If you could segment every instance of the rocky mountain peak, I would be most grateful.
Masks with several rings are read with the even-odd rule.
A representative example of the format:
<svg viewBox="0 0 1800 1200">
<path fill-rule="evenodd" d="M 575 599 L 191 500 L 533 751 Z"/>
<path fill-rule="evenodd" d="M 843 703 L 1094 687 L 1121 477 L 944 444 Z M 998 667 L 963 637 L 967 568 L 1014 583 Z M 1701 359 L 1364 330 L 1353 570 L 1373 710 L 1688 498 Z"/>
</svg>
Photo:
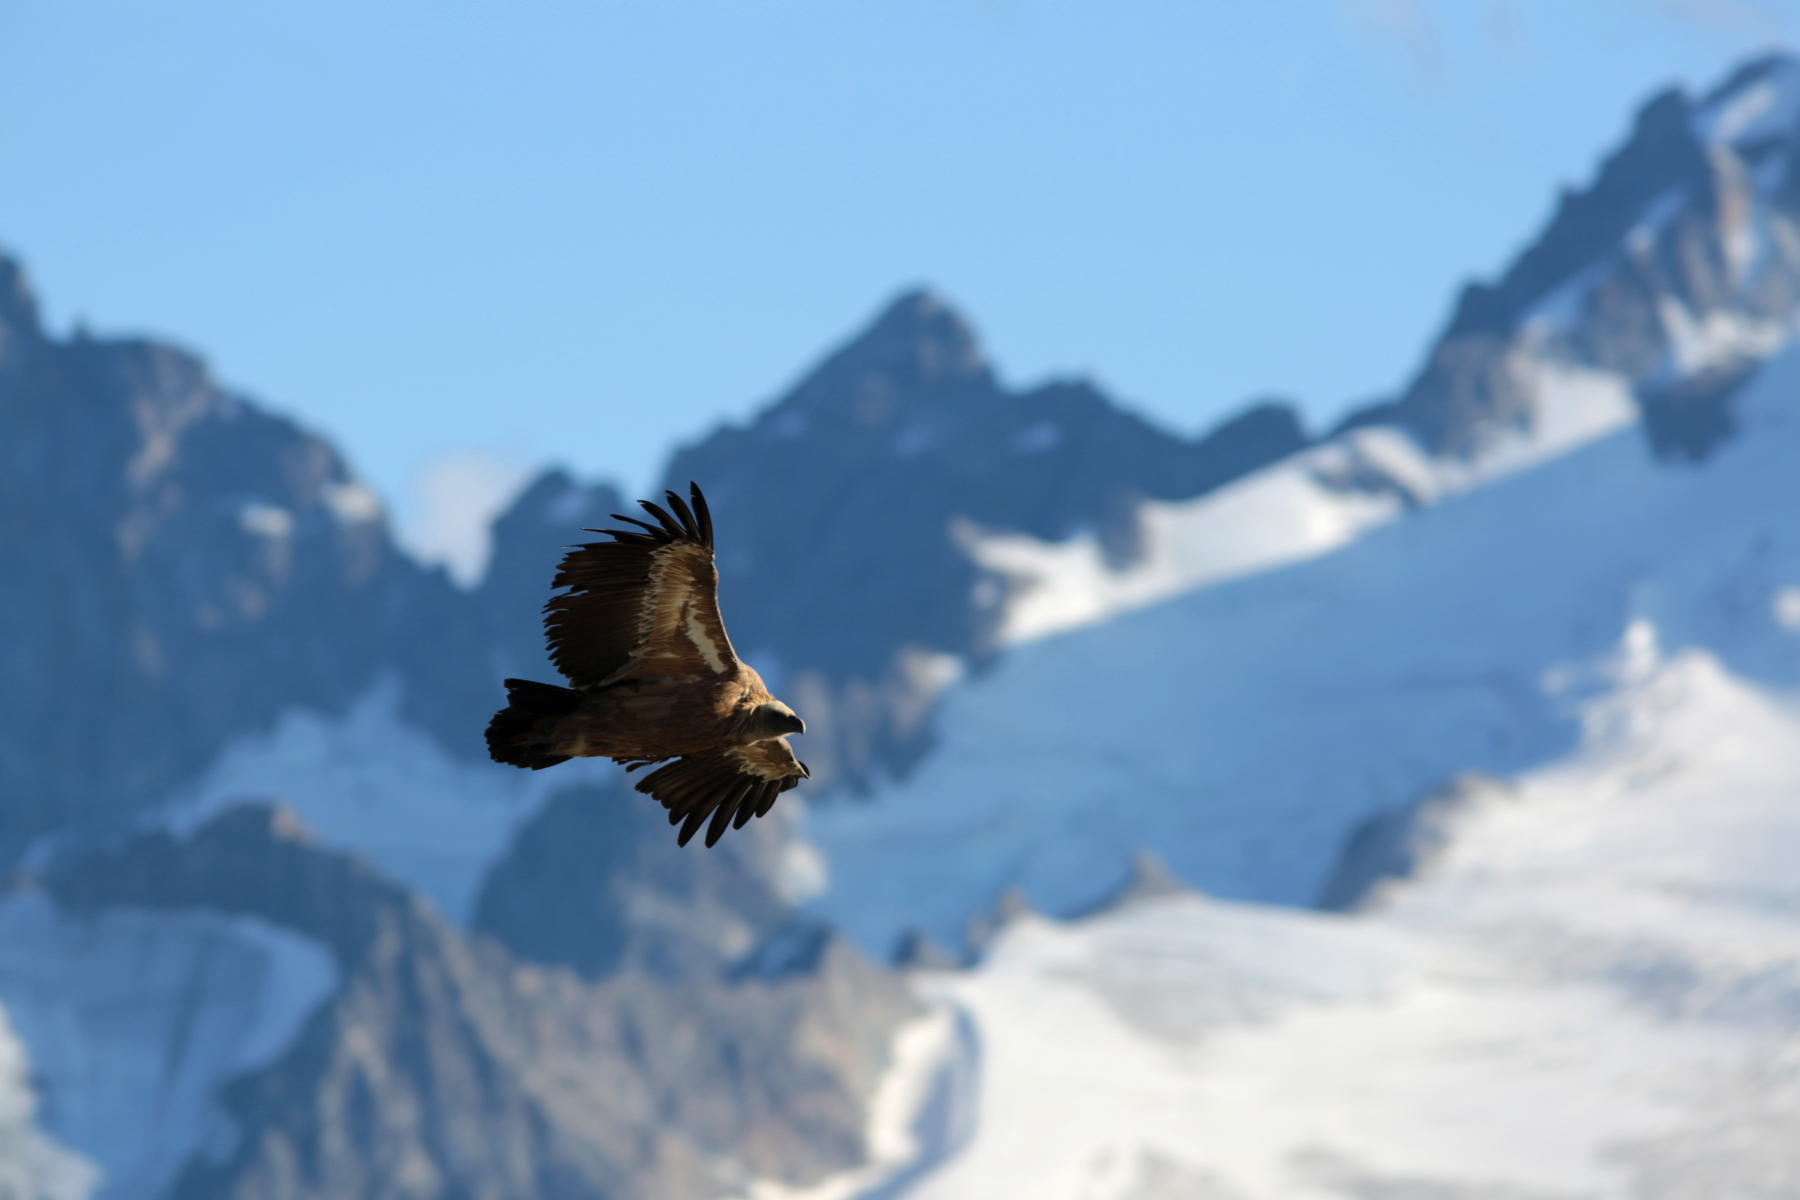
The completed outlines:
<svg viewBox="0 0 1800 1200">
<path fill-rule="evenodd" d="M 495 694 L 477 613 L 440 574 L 421 568 L 393 547 L 379 501 L 324 439 L 219 387 L 202 359 L 146 339 L 44 336 L 18 264 L 0 260 L 0 512 L 0 622 L 11 634 L 0 713 L 15 736 L 0 745 L 0 788 L 10 799 L 0 818 L 0 861 L 9 861 L 35 837 L 54 828 L 82 827 L 95 834 L 128 822 L 206 765 L 232 738 L 266 729 L 291 706 L 340 713 L 387 671 L 401 678 L 408 718 L 431 730 L 452 753 L 480 754 L 479 730 Z M 98 692 L 120 713 L 100 745 L 62 714 L 89 706 Z"/>
<path fill-rule="evenodd" d="M 42 337 L 38 305 L 22 264 L 0 252 L 0 364 L 4 364 L 11 356 L 13 345 L 22 340 L 34 341 Z"/>
<path fill-rule="evenodd" d="M 1694 112 L 1695 132 L 1709 143 L 1748 148 L 1771 137 L 1792 137 L 1800 120 L 1800 60 L 1788 53 L 1774 53 L 1749 61 L 1701 99 Z"/>
<path fill-rule="evenodd" d="M 992 374 L 970 323 L 946 301 L 928 290 L 918 289 L 901 294 L 861 333 L 827 359 L 765 418 L 778 420 L 790 414 L 841 414 L 868 425 L 883 425 L 900 409 L 902 400 L 947 391 L 993 388 Z"/>
<path fill-rule="evenodd" d="M 1464 288 L 1445 337 L 1510 332 L 1529 307 L 1618 244 L 1649 206 L 1672 187 L 1705 188 L 1711 172 L 1705 148 L 1693 128 L 1691 100 L 1677 88 L 1658 93 L 1640 109 L 1626 145 L 1604 161 L 1593 184 L 1584 189 L 1564 189 L 1545 232 L 1516 259 L 1497 284 L 1473 283 Z"/>
<path fill-rule="evenodd" d="M 989 368 L 967 320 L 930 292 L 904 294 L 786 395 L 743 427 L 725 426 L 675 455 L 664 477 L 666 488 L 700 482 L 716 515 L 722 600 L 735 644 L 806 717 L 810 730 L 805 748 L 815 783 L 864 778 L 877 762 L 900 771 L 926 747 L 932 698 L 968 665 L 995 654 L 997 621 L 1010 582 L 978 567 L 957 530 L 1013 531 L 1056 542 L 1090 530 L 1121 563 L 1139 551 L 1138 514 L 1146 500 L 1187 500 L 1299 449 L 1308 441 L 1290 409 L 1263 404 L 1199 438 L 1186 438 L 1147 422 L 1084 381 L 1053 381 L 1031 389 L 1009 390 Z"/>
<path fill-rule="evenodd" d="M 1496 281 L 1466 287 L 1445 331 L 1399 400 L 1353 414 L 1344 427 L 1388 423 L 1406 430 L 1428 453 L 1445 458 L 1478 460 L 1509 444 L 1536 443 L 1538 455 L 1629 422 L 1633 405 L 1659 457 L 1701 459 L 1734 431 L 1730 396 L 1788 338 L 1800 311 L 1800 63 L 1783 55 L 1753 61 L 1698 103 L 1678 88 L 1659 92 L 1640 109 L 1628 137 L 1586 187 L 1565 192 L 1543 231 Z"/>
</svg>

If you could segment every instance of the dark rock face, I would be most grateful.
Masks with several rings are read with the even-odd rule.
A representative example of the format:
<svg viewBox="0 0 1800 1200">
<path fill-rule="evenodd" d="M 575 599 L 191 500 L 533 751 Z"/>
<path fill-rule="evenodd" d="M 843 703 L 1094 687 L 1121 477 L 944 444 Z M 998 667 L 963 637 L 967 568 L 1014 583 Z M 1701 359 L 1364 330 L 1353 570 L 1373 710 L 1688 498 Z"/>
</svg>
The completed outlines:
<svg viewBox="0 0 1800 1200">
<path fill-rule="evenodd" d="M 700 1200 L 763 1177 L 804 1184 L 863 1160 L 863 1107 L 886 1060 L 889 1035 L 916 1007 L 900 983 L 827 934 L 807 967 L 773 976 L 744 971 L 673 981 L 627 969 L 591 982 L 568 970 L 525 965 L 492 939 L 467 937 L 354 859 L 311 846 L 293 819 L 265 806 L 225 812 L 185 842 L 157 832 L 66 867 L 48 881 L 59 904 L 82 913 L 120 904 L 167 910 L 197 907 L 258 917 L 323 941 L 337 958 L 345 983 L 279 1060 L 230 1084 L 223 1099 L 245 1134 L 228 1158 L 192 1160 L 170 1195 L 275 1200 L 286 1198 L 515 1196 Z"/>
<path fill-rule="evenodd" d="M 1507 785 L 1491 777 L 1469 774 L 1457 777 L 1406 808 L 1369 817 L 1350 833 L 1316 904 L 1325 911 L 1354 911 L 1377 903 L 1386 885 L 1416 877 L 1429 869 L 1450 844 L 1456 819 L 1472 804 L 1507 791 Z"/>
<path fill-rule="evenodd" d="M 1714 175 L 1705 148 L 1691 128 L 1694 105 L 1684 93 L 1670 88 L 1654 97 L 1641 109 L 1626 145 L 1604 162 L 1593 185 L 1583 191 L 1564 191 L 1547 229 L 1514 261 L 1498 284 L 1471 284 L 1463 291 L 1445 336 L 1453 337 L 1483 333 L 1506 335 L 1533 304 L 1620 244 L 1648 204 L 1673 188 L 1691 189 L 1696 196 L 1707 191 Z"/>
<path fill-rule="evenodd" d="M 1091 528 L 1115 559 L 1127 563 L 1136 554 L 1138 503 L 1194 497 L 1303 447 L 1308 442 L 1291 409 L 1263 404 L 1198 441 L 1181 440 L 1124 411 L 1086 383 L 1055 383 L 1021 394 L 1000 387 L 963 319 L 930 294 L 913 293 L 897 299 L 871 326 L 745 427 L 726 427 L 675 455 L 665 478 L 670 488 L 698 480 L 713 506 L 718 532 L 722 607 L 735 644 L 810 723 L 805 755 L 819 782 L 859 777 L 877 763 L 900 768 L 919 752 L 932 688 L 922 664 L 933 654 L 979 663 L 995 651 L 992 632 L 1007 581 L 983 578 L 955 539 L 960 523 L 1058 540 Z"/>
<path fill-rule="evenodd" d="M 1638 397 L 1650 446 L 1660 459 L 1702 461 L 1719 445 L 1735 435 L 1738 424 L 1731 402 L 1756 371 L 1757 363 L 1736 362 L 1702 372 L 1660 388 L 1643 388 Z"/>
<path fill-rule="evenodd" d="M 479 729 L 493 686 L 475 615 L 440 572 L 423 570 L 393 549 L 377 504 L 324 441 L 219 389 L 197 359 L 151 342 L 47 338 L 17 264 L 0 259 L 0 564 L 0 719 L 9 734 L 0 740 L 0 861 L 9 862 L 39 833 L 115 828 L 201 768 L 230 738 L 265 727 L 290 705 L 339 712 L 385 671 L 400 676 L 405 714 L 461 754 L 480 753 Z"/>
<path fill-rule="evenodd" d="M 670 981 L 719 976 L 788 924 L 793 914 L 773 883 L 779 846 L 786 836 L 776 817 L 753 823 L 704 855 L 678 846 L 662 810 L 622 784 L 610 789 L 583 787 L 558 793 L 520 830 L 506 856 L 490 871 L 476 904 L 472 927 L 497 939 L 525 961 L 569 967 L 590 980 L 627 969 Z"/>
<path fill-rule="evenodd" d="M 1720 88 L 1697 102 L 1678 90 L 1663 91 L 1644 106 L 1625 145 L 1604 162 L 1590 187 L 1564 194 L 1549 224 L 1496 284 L 1470 284 L 1426 363 L 1399 399 L 1355 413 L 1342 425 L 1399 424 L 1433 454 L 1471 458 L 1508 431 L 1530 432 L 1541 418 L 1540 399 L 1528 365 L 1535 360 L 1614 372 L 1635 389 L 1653 451 L 1663 457 L 1702 458 L 1733 430 L 1726 379 L 1739 380 L 1784 337 L 1777 332 L 1800 306 L 1800 129 L 1733 131 L 1708 128 L 1719 111 L 1750 88 L 1773 82 L 1790 87 L 1797 62 L 1782 55 L 1752 62 Z"/>
</svg>

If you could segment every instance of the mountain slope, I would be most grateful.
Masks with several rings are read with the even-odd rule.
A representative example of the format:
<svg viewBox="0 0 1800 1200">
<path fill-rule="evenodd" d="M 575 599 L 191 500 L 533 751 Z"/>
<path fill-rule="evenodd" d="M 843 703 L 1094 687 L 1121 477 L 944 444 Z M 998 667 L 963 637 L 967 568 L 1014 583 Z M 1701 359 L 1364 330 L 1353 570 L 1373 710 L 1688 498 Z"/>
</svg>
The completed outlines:
<svg viewBox="0 0 1800 1200">
<path fill-rule="evenodd" d="M 376 502 L 327 443 L 217 386 L 198 359 L 162 344 L 45 334 L 18 267 L 0 259 L 0 666 L 0 856 L 16 870 L 0 899 L 0 996 L 32 1063 L 35 1119 L 25 1089 L 0 1129 L 26 1155 L 19 1184 L 79 1197 L 96 1181 L 31 1127 L 32 1122 L 100 1168 L 100 1200 L 143 1200 L 162 1195 L 522 1194 L 704 1196 L 759 1176 L 799 1183 L 859 1165 L 868 1104 L 910 1001 L 895 978 L 814 922 L 795 921 L 790 884 L 807 873 L 804 853 L 788 862 L 785 818 L 761 822 L 720 853 L 681 855 L 654 804 L 619 793 L 616 767 L 588 762 L 538 776 L 487 763 L 480 735 L 508 673 L 546 674 L 537 615 L 562 546 L 620 504 L 612 489 L 546 477 L 498 524 L 492 575 L 471 593 L 397 551 Z M 279 821 L 245 824 L 243 803 L 276 796 L 300 811 L 322 844 L 303 847 Z M 593 853 L 554 857 L 568 837 L 601 839 Z"/>
<path fill-rule="evenodd" d="M 1012 1192 L 1048 1199 L 1202 1196 L 1219 1200 L 1341 1200 L 1366 1197 L 1506 1197 L 1510 1200 L 1708 1200 L 1789 1196 L 1800 1183 L 1800 881 L 1790 860 L 1800 829 L 1800 705 L 1731 676 L 1703 651 L 1662 656 L 1640 621 L 1615 656 L 1593 665 L 1607 689 L 1581 706 L 1582 745 L 1564 761 L 1511 782 L 1468 780 L 1435 807 L 1434 851 L 1349 918 L 1189 897 L 1136 901 L 1070 926 L 1022 916 L 1008 925 L 973 972 L 922 975 L 922 991 L 967 1014 L 981 1049 L 972 1141 L 903 1194 L 911 1200 L 962 1200 Z"/>
<path fill-rule="evenodd" d="M 1338 533 L 1316 544 L 1323 556 L 1220 582 L 1157 608 L 1014 650 L 989 676 L 958 685 L 939 710 L 939 750 L 905 781 L 880 788 L 870 804 L 815 808 L 808 828 L 832 866 L 833 886 L 820 908 L 880 952 L 915 925 L 954 942 L 964 922 L 1015 884 L 1051 912 L 1070 912 L 1106 893 L 1139 847 L 1156 849 L 1180 876 L 1223 895 L 1304 905 L 1318 896 L 1341 842 L 1364 817 L 1406 805 L 1462 770 L 1512 774 L 1549 761 L 1577 742 L 1567 672 L 1607 651 L 1634 618 L 1649 617 L 1672 646 L 1703 646 L 1745 677 L 1791 687 L 1800 677 L 1790 588 L 1800 585 L 1795 546 L 1781 514 L 1796 510 L 1796 358 L 1787 351 L 1738 361 L 1728 401 L 1734 436 L 1668 459 L 1633 420 L 1588 423 L 1583 436 L 1557 446 L 1530 440 L 1589 399 L 1567 387 L 1538 389 L 1529 428 L 1482 417 L 1483 450 L 1434 456 L 1402 428 L 1365 426 L 1242 480 L 1193 506 L 1195 514 L 1286 487 L 1313 498 L 1277 517 L 1301 530 L 1356 498 L 1386 499 L 1348 545 Z M 1762 321 L 1746 298 L 1785 287 L 1800 236 L 1786 202 L 1800 68 L 1777 59 L 1687 113 L 1717 138 L 1706 161 L 1726 166 L 1757 139 L 1761 175 L 1728 222 L 1711 199 L 1686 197 L 1646 225 L 1641 212 L 1591 265 L 1570 331 L 1597 331 L 1613 319 L 1595 304 L 1640 248 L 1704 262 L 1728 249 L 1733 229 L 1755 231 L 1765 252 L 1705 305 L 1676 291 L 1655 297 L 1669 338 L 1691 319 L 1743 334 L 1713 344 L 1719 355 L 1767 351 L 1792 329 L 1792 307 Z M 1655 381 L 1693 383 L 1722 358 L 1677 362 L 1672 341 L 1640 384 L 1613 372 L 1613 397 L 1627 406 Z M 1606 375 L 1539 344 L 1527 321 L 1507 351 L 1515 363 Z M 1719 115 L 1747 95 L 1761 95 L 1787 123 L 1761 128 Z M 1334 452 L 1364 473 L 1328 473 Z"/>
<path fill-rule="evenodd" d="M 218 387 L 196 358 L 149 342 L 47 337 L 18 265 L 0 258 L 0 578 L 0 717 L 8 734 L 0 739 L 0 860 L 11 862 L 40 834 L 91 836 L 118 828 L 165 799 L 170 788 L 196 774 L 234 738 L 265 730 L 289 707 L 339 714 L 386 674 L 400 680 L 400 711 L 459 754 L 480 750 L 468 727 L 479 724 L 492 692 L 479 625 L 442 573 L 423 570 L 393 548 L 377 501 L 324 441 Z"/>
<path fill-rule="evenodd" d="M 990 675 L 951 694 L 941 711 L 941 752 L 867 804 L 815 808 L 807 826 L 832 866 L 832 889 L 821 905 L 874 949 L 886 950 L 911 923 L 953 940 L 965 918 L 1015 883 L 1051 912 L 1070 912 L 1111 887 L 1135 849 L 1151 847 L 1181 876 L 1222 895 L 1303 904 L 1317 897 L 1340 843 L 1370 813 L 1403 806 L 1461 770 L 1514 774 L 1568 750 L 1578 734 L 1569 698 L 1583 687 L 1579 666 L 1607 652 L 1634 618 L 1648 617 L 1671 646 L 1704 645 L 1742 675 L 1791 687 L 1800 680 L 1800 644 L 1791 610 L 1800 587 L 1800 548 L 1783 516 L 1799 508 L 1800 357 L 1788 352 L 1743 397 L 1744 434 L 1703 465 L 1671 468 L 1653 460 L 1634 429 L 1385 527 L 1326 557 L 1198 593 L 1177 602 L 1017 650 Z"/>
<path fill-rule="evenodd" d="M 1145 499 L 1190 499 L 1299 448 L 1307 441 L 1290 410 L 1273 404 L 1257 407 L 1199 439 L 1182 440 L 1122 410 L 1086 382 L 1053 383 L 1020 393 L 1000 385 L 964 319 L 934 296 L 917 292 L 900 297 L 869 327 L 743 427 L 726 427 L 675 454 L 664 477 L 671 488 L 701 481 L 719 519 L 721 592 L 732 636 L 784 696 L 808 715 L 808 760 L 819 782 L 864 778 L 875 763 L 900 768 L 923 751 L 921 720 L 944 683 L 997 650 L 995 617 L 1004 604 L 1008 581 L 971 561 L 957 533 L 965 525 L 1057 539 L 1092 530 L 1114 562 L 1131 562 L 1139 553 L 1138 505 Z"/>
<path fill-rule="evenodd" d="M 1332 438 L 1287 465 L 1188 504 L 1147 503 L 1141 507 L 1142 554 L 1122 569 L 1087 535 L 1055 543 L 1018 535 L 971 538 L 970 553 L 986 567 L 1014 581 L 995 623 L 1004 642 L 1039 637 L 1333 547 L 1376 524 L 1548 459 L 1637 422 L 1659 459 L 1702 460 L 1737 433 L 1736 398 L 1760 365 L 1792 337 L 1800 299 L 1800 61 L 1778 55 L 1752 62 L 1702 99 L 1666 91 L 1644 106 L 1626 143 L 1603 164 L 1593 184 L 1565 195 L 1549 223 L 1497 283 L 1470 285 L 1419 371 L 1398 399 L 1351 414 Z"/>
<path fill-rule="evenodd" d="M 168 1194 L 189 1197 L 425 1196 L 470 1194 L 700 1199 L 755 1176 L 805 1181 L 858 1164 L 863 1152 L 863 1104 L 887 1058 L 887 1032 L 913 1010 L 901 987 L 844 944 L 826 939 L 809 959 L 779 972 L 664 978 L 616 970 L 589 984 L 568 971 L 522 964 L 494 941 L 465 938 L 420 901 L 351 858 L 314 847 L 288 813 L 248 806 L 225 813 L 183 842 L 158 832 L 68 866 L 51 877 L 48 891 L 65 911 L 86 919 L 121 909 L 182 914 L 200 910 L 251 917 L 315 941 L 329 950 L 342 981 L 276 1057 L 237 1076 L 221 1094 L 226 1110 L 244 1133 L 195 1150 Z M 104 1162 L 114 1147 L 91 1149 Z"/>
</svg>

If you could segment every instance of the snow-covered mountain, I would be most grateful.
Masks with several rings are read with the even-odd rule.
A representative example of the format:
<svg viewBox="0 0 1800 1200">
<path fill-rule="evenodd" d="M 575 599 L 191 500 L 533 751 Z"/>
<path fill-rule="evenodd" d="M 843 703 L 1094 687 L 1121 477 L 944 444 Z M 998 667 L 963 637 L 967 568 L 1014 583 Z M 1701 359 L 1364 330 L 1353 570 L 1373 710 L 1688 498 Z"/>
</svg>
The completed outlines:
<svg viewBox="0 0 1800 1200">
<path fill-rule="evenodd" d="M 1350 414 L 1333 437 L 1283 468 L 1185 503 L 1148 503 L 1139 512 L 1139 552 L 1123 565 L 1107 556 L 1091 535 L 1059 540 L 971 530 L 971 555 L 1011 584 L 998 625 L 1002 641 L 1028 640 L 1329 549 L 1388 519 L 1555 456 L 1628 425 L 1640 425 L 1659 459 L 1700 460 L 1737 431 L 1732 397 L 1763 361 L 1791 338 L 1800 297 L 1800 171 L 1795 171 L 1795 61 L 1779 56 L 1752 62 L 1701 100 L 1671 89 L 1644 105 L 1623 148 L 1606 159 L 1590 186 L 1563 196 L 1549 224 L 1496 283 L 1468 285 L 1426 361 L 1398 398 Z"/>
<path fill-rule="evenodd" d="M 613 490 L 550 474 L 496 524 L 495 575 L 469 592 L 397 551 L 375 498 L 324 440 L 218 386 L 199 359 L 166 345 L 46 332 L 18 264 L 0 262 L 0 865 L 0 1005 L 8 1021 L 0 1118 L 0 1188 L 9 1195 L 151 1200 L 155 1197 L 536 1194 L 700 1200 L 751 1178 L 807 1182 L 864 1160 L 863 1120 L 895 1028 L 916 1006 L 896 977 L 793 908 L 816 868 L 786 834 L 786 810 L 710 854 L 681 854 L 655 806 L 620 790 L 616 768 L 585 763 L 537 777 L 488 763 L 480 734 L 507 674 L 545 674 L 537 613 L 561 546 L 620 504 Z"/>
<path fill-rule="evenodd" d="M 996 1196 L 1320 1200 L 1348 1197 L 1700 1198 L 1793 1196 L 1800 1185 L 1800 909 L 1800 705 L 1735 677 L 1705 651 L 1660 652 L 1646 623 L 1635 626 L 1606 670 L 1607 692 L 1582 705 L 1583 742 L 1572 756 L 1509 781 L 1466 780 L 1439 801 L 1429 840 L 1437 844 L 1409 879 L 1383 887 L 1375 907 L 1346 918 L 1197 897 L 1136 900 L 1070 926 L 1025 916 L 1008 924 L 975 971 L 923 973 L 920 989 L 973 1024 L 972 1138 L 903 1194 L 918 1200 Z"/>
<path fill-rule="evenodd" d="M 1795 842 L 1800 621 L 1800 63 L 1770 57 L 1698 100 L 1667 92 L 1497 284 L 1471 287 L 1415 380 L 1315 442 L 1280 405 L 1259 405 L 1199 439 L 1159 431 L 1083 383 L 1004 387 L 961 317 L 928 293 L 907 294 L 745 426 L 721 428 L 674 457 L 668 480 L 699 479 L 716 502 L 724 599 L 735 640 L 816 728 L 804 750 L 824 786 L 752 825 L 710 852 L 675 849 L 659 813 L 596 763 L 530 776 L 486 763 L 478 735 L 504 674 L 546 675 L 536 616 L 559 546 L 621 504 L 612 488 L 546 473 L 497 521 L 489 575 L 467 591 L 395 549 L 377 504 L 326 442 L 216 385 L 198 359 L 158 344 L 46 333 L 17 266 L 0 261 L 0 858 L 0 1009 L 0 1190 L 72 1200 L 501 1195 L 779 1200 L 1020 1195 L 1111 1200 L 1778 1196 L 1794 1176 Z M 874 963 L 901 945 L 911 977 Z"/>
<path fill-rule="evenodd" d="M 1179 438 L 1116 406 L 1092 384 L 1069 380 L 1015 392 L 999 382 L 966 320 L 937 297 L 919 291 L 899 297 L 871 325 L 743 427 L 727 426 L 675 455 L 666 473 L 666 487 L 704 480 L 709 500 L 735 533 L 721 545 L 719 567 L 734 639 L 776 688 L 808 713 L 807 759 L 817 781 L 859 781 L 906 766 L 927 749 L 924 718 L 943 687 L 997 651 L 1013 582 L 969 553 L 969 537 L 989 534 L 1051 540 L 1085 534 L 1108 563 L 1132 562 L 1140 552 L 1143 503 L 1189 501 L 1302 447 L 1307 441 L 1292 410 L 1275 402 L 1256 405 L 1198 439 Z"/>
<path fill-rule="evenodd" d="M 1421 374 L 1400 400 L 1357 415 L 1327 441 L 1195 501 L 1151 508 L 1143 558 L 1109 569 L 1081 543 L 991 538 L 973 552 L 1035 584 L 1015 590 L 1009 654 L 945 694 L 932 756 L 858 805 L 814 806 L 806 827 L 831 868 L 818 908 L 874 949 L 928 965 L 976 954 L 972 968 L 920 967 L 915 986 L 966 1030 L 913 1070 L 960 1073 L 959 1133 L 930 1146 L 890 1194 L 929 1200 L 1013 1194 L 1105 1200 L 1324 1200 L 1343 1197 L 1684 1198 L 1800 1196 L 1800 607 L 1800 347 L 1793 338 L 1800 223 L 1800 63 L 1770 58 L 1697 103 L 1671 92 L 1647 105 L 1630 140 L 1496 286 L 1471 288 Z M 1148 850 L 1201 893 L 1129 884 Z"/>
<path fill-rule="evenodd" d="M 1700 464 L 1659 463 L 1633 428 L 1375 530 L 1331 554 L 1199 591 L 1177 601 L 1016 649 L 989 674 L 955 688 L 939 711 L 939 750 L 904 781 L 880 789 L 870 803 L 815 808 L 808 829 L 831 865 L 833 883 L 823 908 L 872 947 L 889 947 L 913 924 L 955 944 L 965 921 L 1014 885 L 1051 913 L 1075 912 L 1112 888 L 1136 850 L 1154 848 L 1180 876 L 1220 895 L 1303 906 L 1318 897 L 1343 843 L 1362 820 L 1409 804 L 1460 771 L 1510 775 L 1556 759 L 1579 743 L 1575 698 L 1592 688 L 1589 673 L 1635 622 L 1648 622 L 1670 647 L 1703 647 L 1743 678 L 1789 688 L 1800 682 L 1800 539 L 1791 522 L 1800 508 L 1800 357 L 1784 352 L 1740 398 L 1741 435 Z"/>
<path fill-rule="evenodd" d="M 1391 836 L 1365 839 L 1347 874 L 1359 880 L 1357 912 L 1341 916 L 1189 896 L 1129 894 L 1087 919 L 1063 924 L 1025 913 L 1009 919 L 974 970 L 919 972 L 917 988 L 969 1031 L 909 1066 L 921 1080 L 961 1058 L 965 1130 L 898 1193 L 919 1200 L 993 1196 L 1335 1200 L 1345 1197 L 1669 1198 L 1788 1197 L 1800 1187 L 1800 828 L 1800 700 L 1743 678 L 1704 649 L 1669 650 L 1648 618 L 1635 619 L 1613 652 L 1586 666 L 1576 749 L 1549 765 L 1507 780 L 1465 775 L 1394 821 Z"/>
<path fill-rule="evenodd" d="M 1674 92 L 1654 99 L 1589 190 L 1565 198 L 1549 227 L 1497 288 L 1468 288 L 1449 328 L 1403 400 L 1355 416 L 1336 437 L 1188 503 L 1153 505 L 1141 523 L 1152 535 L 1138 560 L 1107 572 L 1077 540 L 1033 544 L 1016 534 L 974 547 L 997 569 L 1036 570 L 1008 616 L 1019 645 L 990 672 L 954 687 L 937 713 L 938 752 L 865 804 L 820 808 L 809 826 L 836 880 L 822 907 L 873 947 L 888 948 L 913 924 L 947 940 L 1012 885 L 1052 913 L 1073 912 L 1106 893 L 1139 848 L 1154 847 L 1180 876 L 1221 895 L 1292 904 L 1315 900 L 1343 841 L 1362 819 L 1409 804 L 1459 770 L 1512 774 L 1552 760 L 1577 741 L 1569 699 L 1548 683 L 1606 653 L 1632 619 L 1650 618 L 1674 644 L 1704 646 L 1750 678 L 1793 684 L 1800 655 L 1774 596 L 1797 583 L 1783 515 L 1796 511 L 1796 447 L 1786 442 L 1800 258 L 1800 116 L 1800 64 L 1771 58 L 1697 104 Z M 1671 433 L 1666 401 L 1685 394 L 1712 433 Z M 1179 600 L 1079 629 L 1184 586 Z M 1728 362 L 1732 377 L 1701 400 L 1695 390 Z M 1704 355 L 1686 338 L 1699 327 L 1719 331 Z M 1502 322 L 1495 294 L 1517 299 Z"/>
</svg>

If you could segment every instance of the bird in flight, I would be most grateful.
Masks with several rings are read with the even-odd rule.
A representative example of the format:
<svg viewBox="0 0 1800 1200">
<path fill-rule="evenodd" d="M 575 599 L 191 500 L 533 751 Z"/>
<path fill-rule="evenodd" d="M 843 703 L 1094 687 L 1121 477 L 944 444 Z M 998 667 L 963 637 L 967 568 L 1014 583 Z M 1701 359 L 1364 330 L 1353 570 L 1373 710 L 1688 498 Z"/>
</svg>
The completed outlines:
<svg viewBox="0 0 1800 1200">
<path fill-rule="evenodd" d="M 778 796 L 811 775 L 788 745 L 786 735 L 806 732 L 803 720 L 770 693 L 755 670 L 736 657 L 719 613 L 711 515 L 699 486 L 690 483 L 691 507 L 672 491 L 666 493 L 668 509 L 640 500 L 655 524 L 613 513 L 636 530 L 587 530 L 611 535 L 612 541 L 577 545 L 563 558 L 551 587 L 568 588 L 545 605 L 545 624 L 551 659 L 569 687 L 518 679 L 504 679 L 509 704 L 487 726 L 486 739 L 493 760 L 536 771 L 578 757 L 609 757 L 631 769 L 667 762 L 638 782 L 635 789 L 663 803 L 684 847 L 710 816 L 705 845 L 769 811 Z"/>
</svg>

